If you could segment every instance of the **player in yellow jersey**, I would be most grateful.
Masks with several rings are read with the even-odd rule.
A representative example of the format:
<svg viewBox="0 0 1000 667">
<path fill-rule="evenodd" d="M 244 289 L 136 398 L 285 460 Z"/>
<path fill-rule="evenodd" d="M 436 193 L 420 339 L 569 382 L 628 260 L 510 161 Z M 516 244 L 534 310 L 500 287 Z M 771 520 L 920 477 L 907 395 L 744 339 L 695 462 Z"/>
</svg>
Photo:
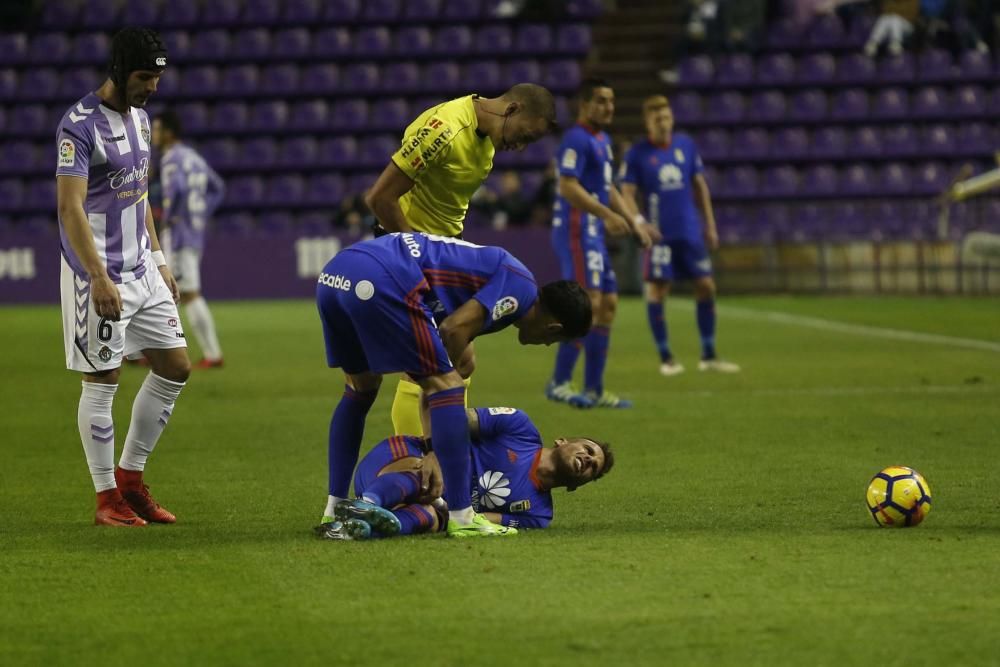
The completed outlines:
<svg viewBox="0 0 1000 667">
<path fill-rule="evenodd" d="M 527 83 L 515 85 L 497 99 L 470 95 L 445 102 L 423 112 L 407 127 L 400 147 L 367 195 L 365 201 L 380 223 L 380 232 L 416 231 L 450 237 L 461 237 L 470 200 L 491 172 L 495 151 L 518 150 L 557 130 L 554 97 L 545 87 Z M 423 435 L 419 415 L 420 387 L 404 376 L 398 385 L 392 409 L 393 426 L 397 434 Z M 476 364 L 471 343 L 462 358 L 455 361 L 457 370 L 465 379 L 471 375 Z"/>
</svg>

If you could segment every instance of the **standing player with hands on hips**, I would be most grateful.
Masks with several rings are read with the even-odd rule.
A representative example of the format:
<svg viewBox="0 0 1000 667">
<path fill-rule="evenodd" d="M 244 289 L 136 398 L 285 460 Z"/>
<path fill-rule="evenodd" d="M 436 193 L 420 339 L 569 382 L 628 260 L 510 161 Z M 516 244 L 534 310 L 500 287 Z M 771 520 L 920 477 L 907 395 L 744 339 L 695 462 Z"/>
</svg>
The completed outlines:
<svg viewBox="0 0 1000 667">
<path fill-rule="evenodd" d="M 62 251 L 61 292 L 66 368 L 83 373 L 82 391 L 78 409 L 78 427 L 97 496 L 96 525 L 143 526 L 149 522 L 172 523 L 177 519 L 152 498 L 142 476 L 148 458 L 163 432 L 191 369 L 176 305 L 178 290 L 159 245 L 148 200 L 151 129 L 148 115 L 141 109 L 155 90 L 167 63 L 167 52 L 161 39 L 152 29 L 126 28 L 113 37 L 109 79 L 68 110 L 57 130 L 57 199 Z M 119 465 L 114 467 L 114 429 L 112 407 L 123 357 L 142 351 L 152 367 L 135 399 Z"/>
</svg>

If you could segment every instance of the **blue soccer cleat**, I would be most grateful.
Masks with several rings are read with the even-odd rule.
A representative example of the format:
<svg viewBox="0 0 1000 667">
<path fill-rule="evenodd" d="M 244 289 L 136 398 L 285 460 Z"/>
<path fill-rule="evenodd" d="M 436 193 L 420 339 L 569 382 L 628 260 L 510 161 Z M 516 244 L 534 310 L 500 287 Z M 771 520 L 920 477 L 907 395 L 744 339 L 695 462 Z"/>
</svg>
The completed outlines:
<svg viewBox="0 0 1000 667">
<path fill-rule="evenodd" d="M 574 407 L 587 409 L 593 406 L 593 401 L 589 398 L 575 389 L 569 381 L 559 384 L 551 381 L 546 385 L 545 394 L 548 399 L 553 401 L 566 403 Z"/>
<path fill-rule="evenodd" d="M 369 525 L 373 530 L 383 536 L 391 536 L 398 535 L 401 529 L 401 525 L 398 519 L 391 511 L 359 499 L 339 502 L 334 508 L 334 515 L 337 520 L 344 522 L 354 519 L 362 521 Z"/>
<path fill-rule="evenodd" d="M 325 522 L 314 528 L 314 531 L 318 538 L 329 540 L 362 540 L 371 538 L 371 528 L 366 522 L 356 519 L 349 519 L 345 521 L 337 521 Z"/>
</svg>

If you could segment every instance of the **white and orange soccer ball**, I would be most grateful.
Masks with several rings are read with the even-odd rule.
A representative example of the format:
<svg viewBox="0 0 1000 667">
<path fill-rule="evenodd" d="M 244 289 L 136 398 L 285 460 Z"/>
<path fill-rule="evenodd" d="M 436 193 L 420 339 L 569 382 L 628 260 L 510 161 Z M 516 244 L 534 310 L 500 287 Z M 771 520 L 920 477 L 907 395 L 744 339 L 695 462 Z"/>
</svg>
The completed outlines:
<svg viewBox="0 0 1000 667">
<path fill-rule="evenodd" d="M 882 527 L 907 527 L 919 525 L 930 511 L 932 499 L 929 485 L 920 473 L 910 468 L 902 466 L 891 466 L 877 473 L 870 482 L 866 494 L 867 506 L 875 522 Z"/>
</svg>

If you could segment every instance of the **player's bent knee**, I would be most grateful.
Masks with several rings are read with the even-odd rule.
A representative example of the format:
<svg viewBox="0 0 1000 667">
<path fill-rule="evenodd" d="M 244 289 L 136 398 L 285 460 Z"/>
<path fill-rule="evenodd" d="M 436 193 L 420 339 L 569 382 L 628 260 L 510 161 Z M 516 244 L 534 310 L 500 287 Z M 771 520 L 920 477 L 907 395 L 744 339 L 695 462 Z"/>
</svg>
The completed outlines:
<svg viewBox="0 0 1000 667">
<path fill-rule="evenodd" d="M 120 369 L 113 369 L 94 373 L 84 373 L 84 381 L 99 384 L 118 384 L 120 373 Z"/>
<path fill-rule="evenodd" d="M 382 376 L 379 374 L 368 372 L 356 374 L 345 374 L 347 384 L 351 386 L 355 391 L 365 393 L 376 391 L 380 388 L 382 381 Z"/>
</svg>

